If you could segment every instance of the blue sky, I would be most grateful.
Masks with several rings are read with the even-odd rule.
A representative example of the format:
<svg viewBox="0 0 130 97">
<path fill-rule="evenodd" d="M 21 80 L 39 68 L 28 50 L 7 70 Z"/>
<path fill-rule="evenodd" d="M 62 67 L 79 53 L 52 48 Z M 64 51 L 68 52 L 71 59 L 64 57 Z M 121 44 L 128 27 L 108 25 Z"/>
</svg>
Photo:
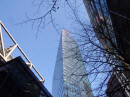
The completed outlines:
<svg viewBox="0 0 130 97">
<path fill-rule="evenodd" d="M 77 32 L 79 31 L 75 29 L 76 25 L 75 26 L 73 25 L 72 27 L 73 21 L 73 20 L 71 16 L 72 15 L 70 10 L 68 10 L 68 8 L 63 5 L 61 6 L 59 11 L 55 14 L 55 19 L 57 27 L 59 32 L 57 32 L 56 31 L 51 24 L 48 24 L 44 29 L 40 29 L 40 30 L 38 33 L 38 38 L 36 38 L 36 28 L 35 26 L 32 30 L 32 25 L 31 23 L 21 24 L 17 24 L 24 20 L 26 20 L 26 14 L 31 15 L 39 13 L 42 13 L 42 11 L 37 12 L 36 9 L 37 5 L 32 3 L 33 0 L 1 0 L 0 5 L 0 19 L 5 25 L 9 31 L 13 36 L 20 46 L 24 51 L 27 55 L 31 61 L 36 67 L 41 74 L 42 74 L 45 79 L 45 85 L 50 92 L 52 91 L 52 82 L 53 74 L 56 58 L 58 47 L 60 37 L 60 33 L 58 33 L 63 29 L 65 29 L 71 32 Z M 85 9 L 83 6 L 82 2 L 79 2 L 82 4 L 80 5 L 84 13 L 80 12 L 80 14 L 85 15 L 83 16 L 87 17 L 87 12 L 86 14 Z"/>
</svg>

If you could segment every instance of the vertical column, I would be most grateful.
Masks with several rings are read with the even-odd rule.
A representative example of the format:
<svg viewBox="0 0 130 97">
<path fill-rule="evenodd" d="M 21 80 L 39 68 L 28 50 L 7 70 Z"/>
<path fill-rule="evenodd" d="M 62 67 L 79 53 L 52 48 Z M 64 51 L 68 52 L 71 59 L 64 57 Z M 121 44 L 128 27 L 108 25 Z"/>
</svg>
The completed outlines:
<svg viewBox="0 0 130 97">
<path fill-rule="evenodd" d="M 5 52 L 3 39 L 1 26 L 1 20 L 0 23 L 0 52 L 3 56 L 4 58 L 5 56 Z"/>
</svg>

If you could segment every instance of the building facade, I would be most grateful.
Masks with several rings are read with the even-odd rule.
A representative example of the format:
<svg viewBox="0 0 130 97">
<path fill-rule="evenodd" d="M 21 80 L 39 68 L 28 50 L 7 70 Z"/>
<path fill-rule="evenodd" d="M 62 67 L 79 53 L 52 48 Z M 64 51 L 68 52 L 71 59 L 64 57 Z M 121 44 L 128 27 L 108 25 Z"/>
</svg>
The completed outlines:
<svg viewBox="0 0 130 97">
<path fill-rule="evenodd" d="M 0 96 L 3 97 L 52 97 L 52 96 L 46 88 L 39 80 L 37 77 L 30 69 L 21 57 L 17 57 L 17 58 L 11 60 L 7 62 L 4 62 L 0 60 L 0 90 Z"/>
<path fill-rule="evenodd" d="M 125 92 L 129 97 L 130 95 L 129 91 L 130 87 L 130 48 L 130 26 L 130 8 L 129 3 L 130 5 L 130 0 L 83 0 L 86 8 L 93 28 L 96 35 L 96 36 L 106 50 L 115 54 L 111 55 L 111 56 L 114 60 L 118 60 L 119 61 L 115 64 L 123 67 L 119 68 L 118 69 L 116 72 L 116 80 L 118 80 L 121 87 L 123 85 L 125 89 L 126 90 L 122 92 Z M 121 95 L 119 91 L 115 96 L 110 96 L 108 93 L 110 93 L 111 92 L 107 92 L 108 95 L 108 97 L 118 97 L 116 96 L 117 94 L 121 96 L 119 97 L 125 97 Z M 115 88 L 110 88 L 110 86 L 107 87 L 111 89 L 106 89 L 108 90 L 113 89 L 112 92 L 114 89 Z M 111 82 L 113 86 L 116 84 L 111 81 L 109 82 Z M 122 72 L 118 72 L 118 70 L 122 70 Z M 127 80 L 127 85 L 123 82 L 126 82 Z M 114 78 L 112 77 L 111 77 L 110 80 Z"/>
<path fill-rule="evenodd" d="M 123 0 L 125 1 L 119 0 L 83 0 L 89 16 L 91 24 L 94 29 L 99 40 L 101 42 L 105 48 L 110 49 L 115 46 L 117 46 L 114 48 L 120 48 L 117 50 L 119 50 L 121 57 L 122 55 L 124 59 L 129 65 L 130 63 L 130 29 L 130 5 L 129 7 L 130 1 L 128 0 Z M 113 40 L 110 42 L 108 41 Z"/>
<path fill-rule="evenodd" d="M 113 49 L 111 48 L 117 46 L 117 44 L 115 36 L 115 32 L 114 32 L 112 23 L 110 14 L 109 13 L 107 4 L 107 0 L 83 0 L 89 16 L 90 20 L 91 23 L 97 37 L 104 47 L 106 49 L 110 49 L 108 50 Z"/>
<path fill-rule="evenodd" d="M 54 97 L 93 97 L 92 90 L 91 92 L 90 84 L 88 78 L 86 74 L 85 64 L 83 62 L 81 54 L 77 44 L 73 38 L 70 35 L 67 31 L 63 31 L 61 37 L 58 50 L 56 63 L 55 66 L 53 80 L 53 84 L 52 93 Z"/>
<path fill-rule="evenodd" d="M 106 93 L 108 97 L 129 97 L 125 91 L 125 88 L 121 86 L 121 85 L 118 79 L 117 80 L 117 76 L 113 73 L 111 77 L 108 82 Z"/>
</svg>

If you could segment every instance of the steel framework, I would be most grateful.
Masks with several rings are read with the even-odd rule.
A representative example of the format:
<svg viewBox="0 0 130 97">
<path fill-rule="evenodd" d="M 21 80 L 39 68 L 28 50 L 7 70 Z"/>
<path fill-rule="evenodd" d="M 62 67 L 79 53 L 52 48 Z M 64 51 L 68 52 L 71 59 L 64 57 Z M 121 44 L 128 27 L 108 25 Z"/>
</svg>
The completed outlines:
<svg viewBox="0 0 130 97">
<path fill-rule="evenodd" d="M 28 68 L 32 69 L 37 73 L 41 80 L 39 80 L 43 83 L 44 82 L 44 78 L 42 76 L 31 62 L 24 52 L 20 47 L 18 44 L 9 32 L 2 22 L 0 20 L 0 48 L 1 52 L 0 50 L 0 56 L 5 62 L 9 61 L 9 58 L 14 50 L 17 48 L 18 48 L 18 49 L 27 61 L 29 63 L 25 63 L 30 67 Z M 9 48 L 5 48 L 4 46 L 4 42 L 2 32 L 2 27 L 4 29 L 7 34 L 14 44 L 15 45 L 11 45 Z"/>
</svg>

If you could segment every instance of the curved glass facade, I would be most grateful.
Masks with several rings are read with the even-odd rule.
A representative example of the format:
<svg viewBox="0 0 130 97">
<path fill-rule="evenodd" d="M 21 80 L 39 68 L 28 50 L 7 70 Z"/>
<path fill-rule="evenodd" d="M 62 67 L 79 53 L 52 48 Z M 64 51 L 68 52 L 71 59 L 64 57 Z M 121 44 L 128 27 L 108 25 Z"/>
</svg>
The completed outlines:
<svg viewBox="0 0 130 97">
<path fill-rule="evenodd" d="M 86 74 L 85 64 L 83 63 L 79 48 L 78 47 L 77 43 L 74 40 L 69 34 L 70 33 L 62 32 L 62 34 L 59 46 L 57 57 L 54 73 L 53 80 L 53 91 L 52 93 L 54 97 L 93 97 L 92 94 L 89 81 L 87 76 L 80 76 Z"/>
</svg>

